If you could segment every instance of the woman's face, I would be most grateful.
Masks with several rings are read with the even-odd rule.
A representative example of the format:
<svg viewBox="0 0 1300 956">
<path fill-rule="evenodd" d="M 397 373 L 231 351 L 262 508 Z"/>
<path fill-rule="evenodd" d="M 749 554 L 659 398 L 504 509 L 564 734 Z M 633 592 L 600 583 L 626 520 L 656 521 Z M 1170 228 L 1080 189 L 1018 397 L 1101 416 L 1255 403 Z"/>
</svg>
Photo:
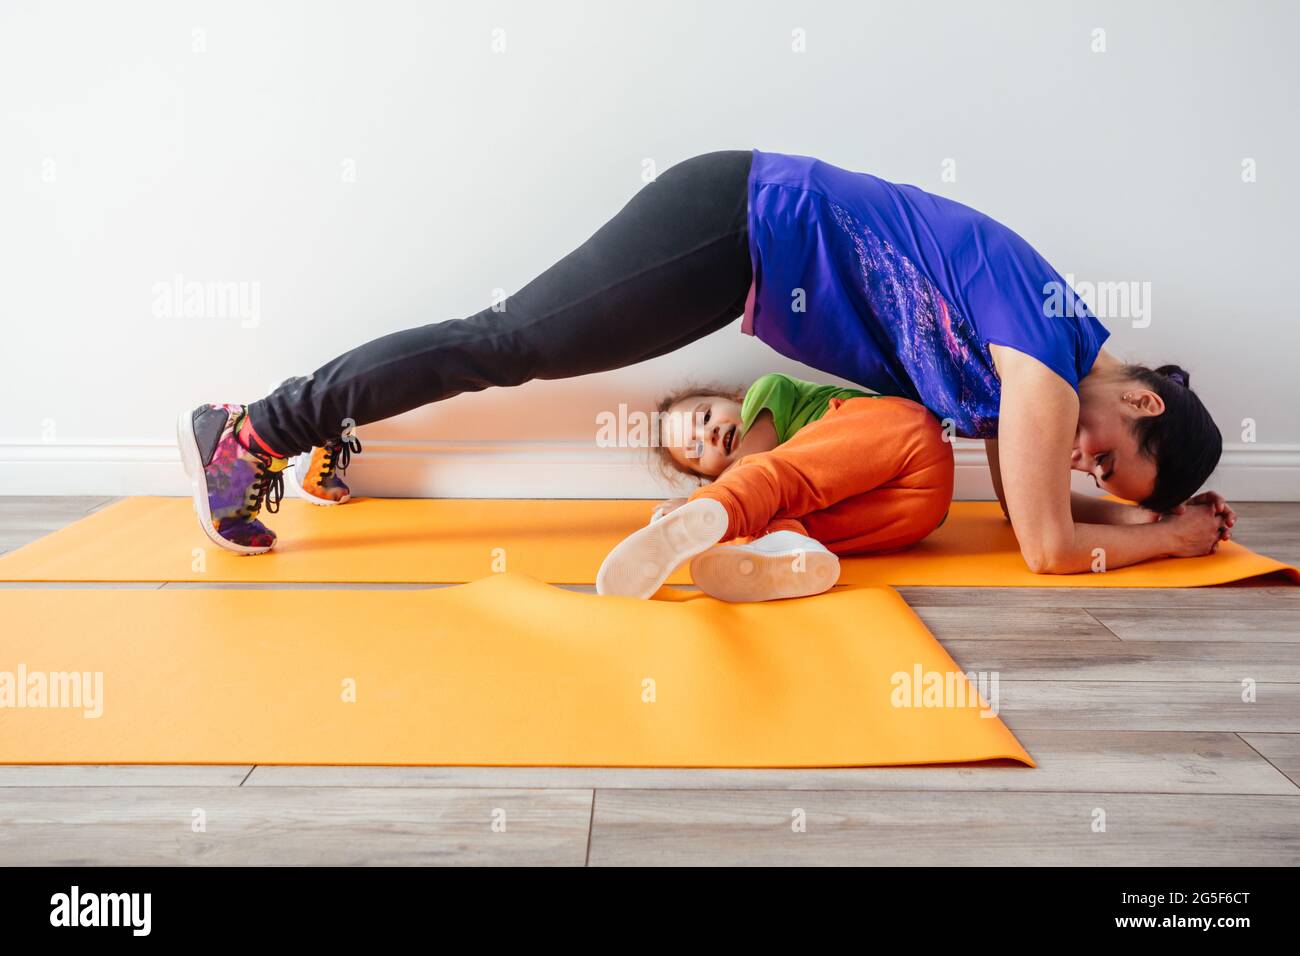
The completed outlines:
<svg viewBox="0 0 1300 956">
<path fill-rule="evenodd" d="M 1071 456 L 1071 469 L 1091 475 L 1099 488 L 1122 499 L 1137 502 L 1146 499 L 1154 489 L 1157 471 L 1155 462 L 1141 454 L 1133 424 L 1140 418 L 1164 413 L 1165 406 L 1158 394 L 1131 382 L 1122 382 L 1081 395 L 1078 426 Z"/>
<path fill-rule="evenodd" d="M 683 398 L 668 409 L 667 418 L 662 424 L 662 434 L 672 456 L 679 465 L 697 474 L 708 477 L 718 477 L 735 459 L 741 436 L 741 405 L 732 399 L 715 395 L 700 395 Z"/>
</svg>

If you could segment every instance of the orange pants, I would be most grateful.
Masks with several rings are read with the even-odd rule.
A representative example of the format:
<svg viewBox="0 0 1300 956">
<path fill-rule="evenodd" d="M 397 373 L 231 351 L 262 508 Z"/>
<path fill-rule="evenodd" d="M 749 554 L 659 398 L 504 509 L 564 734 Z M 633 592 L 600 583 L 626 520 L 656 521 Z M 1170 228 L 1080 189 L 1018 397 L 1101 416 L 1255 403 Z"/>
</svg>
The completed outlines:
<svg viewBox="0 0 1300 956">
<path fill-rule="evenodd" d="M 926 408 L 907 399 L 892 397 L 832 398 L 825 416 L 807 425 L 772 451 L 746 456 L 714 481 L 690 494 L 690 499 L 709 497 L 722 503 L 730 519 L 726 538 L 755 537 L 778 530 L 791 530 L 813 537 L 835 553 L 843 555 L 898 550 L 919 542 L 942 523 L 951 502 L 954 478 L 953 447 L 943 437 L 940 425 Z"/>
</svg>

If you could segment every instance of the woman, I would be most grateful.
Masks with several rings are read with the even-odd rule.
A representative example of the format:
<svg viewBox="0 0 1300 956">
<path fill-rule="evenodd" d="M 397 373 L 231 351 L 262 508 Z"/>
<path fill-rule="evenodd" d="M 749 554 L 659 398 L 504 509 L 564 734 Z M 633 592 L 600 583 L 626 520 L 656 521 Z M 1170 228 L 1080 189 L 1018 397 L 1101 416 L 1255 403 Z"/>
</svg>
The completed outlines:
<svg viewBox="0 0 1300 956">
<path fill-rule="evenodd" d="M 1092 568 L 1101 553 L 1110 568 L 1158 557 L 1207 554 L 1226 536 L 1236 517 L 1217 493 L 1188 500 L 1218 463 L 1221 435 L 1180 370 L 1126 366 L 1100 348 L 1108 333 L 1026 241 L 992 219 L 947 199 L 810 159 L 755 151 L 712 152 L 680 163 L 646 186 L 593 237 L 502 304 L 472 316 L 387 335 L 352 351 L 250 405 L 204 405 L 180 416 L 179 439 L 203 530 L 217 545 L 243 553 L 261 553 L 274 545 L 274 534 L 257 519 L 263 499 L 275 508 L 287 459 L 318 446 L 335 452 L 351 424 L 361 425 L 464 392 L 610 370 L 665 354 L 724 327 L 743 312 L 742 329 L 791 357 L 879 392 L 918 401 L 961 436 L 986 438 L 995 487 L 1031 570 L 1063 574 Z M 1101 488 L 1144 505 L 1139 510 L 1070 493 L 1069 469 L 1090 473 Z"/>
</svg>

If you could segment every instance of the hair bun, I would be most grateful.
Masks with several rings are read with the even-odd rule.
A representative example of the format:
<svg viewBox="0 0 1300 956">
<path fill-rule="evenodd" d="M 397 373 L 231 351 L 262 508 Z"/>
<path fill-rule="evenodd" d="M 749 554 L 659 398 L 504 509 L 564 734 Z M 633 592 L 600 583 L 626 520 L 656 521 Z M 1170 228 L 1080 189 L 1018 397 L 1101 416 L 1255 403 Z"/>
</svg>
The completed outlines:
<svg viewBox="0 0 1300 956">
<path fill-rule="evenodd" d="M 1190 387 L 1190 374 L 1178 365 L 1166 365 L 1155 369 L 1156 373 L 1162 375 L 1179 384 L 1185 387 Z"/>
</svg>

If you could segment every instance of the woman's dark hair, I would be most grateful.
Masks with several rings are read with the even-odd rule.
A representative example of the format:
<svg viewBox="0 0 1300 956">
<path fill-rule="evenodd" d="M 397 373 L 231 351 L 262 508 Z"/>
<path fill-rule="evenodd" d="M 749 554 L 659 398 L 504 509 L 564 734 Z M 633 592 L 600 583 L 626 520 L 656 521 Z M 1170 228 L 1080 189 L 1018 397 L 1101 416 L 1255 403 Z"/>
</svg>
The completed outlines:
<svg viewBox="0 0 1300 956">
<path fill-rule="evenodd" d="M 1155 462 L 1158 471 L 1152 494 L 1139 504 L 1152 511 L 1165 512 L 1184 502 L 1198 490 L 1217 466 L 1222 452 L 1222 436 L 1213 419 L 1197 395 L 1191 390 L 1189 373 L 1177 365 L 1166 365 L 1153 370 L 1140 365 L 1128 365 L 1122 375 L 1157 393 L 1165 404 L 1164 414 L 1136 419 L 1134 426 L 1140 452 Z"/>
</svg>

